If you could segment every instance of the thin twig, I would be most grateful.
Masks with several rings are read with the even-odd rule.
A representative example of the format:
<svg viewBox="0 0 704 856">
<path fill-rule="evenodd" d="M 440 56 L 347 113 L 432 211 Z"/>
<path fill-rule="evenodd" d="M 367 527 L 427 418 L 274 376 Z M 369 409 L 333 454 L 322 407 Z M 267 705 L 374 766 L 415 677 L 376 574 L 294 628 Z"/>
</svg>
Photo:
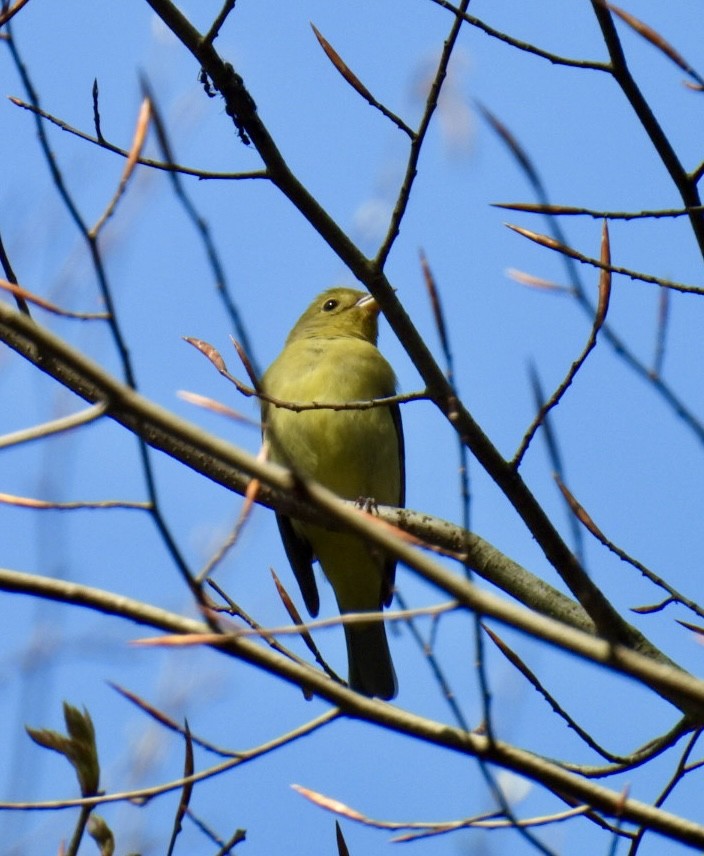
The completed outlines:
<svg viewBox="0 0 704 856">
<path fill-rule="evenodd" d="M 663 735 L 653 739 L 624 757 L 622 763 L 597 766 L 580 764 L 565 761 L 561 762 L 565 768 L 589 778 L 604 778 L 614 775 L 619 775 L 642 766 L 657 757 L 663 754 L 678 743 L 684 736 L 692 731 L 691 723 L 686 718 L 682 718 L 679 722 Z"/>
<path fill-rule="evenodd" d="M 550 412 L 545 412 L 542 421 L 542 435 L 547 451 L 552 469 L 564 482 L 565 478 L 565 467 Z M 568 506 L 567 518 L 571 529 L 575 552 L 582 565 L 586 567 L 586 558 L 584 550 L 584 543 L 583 530 Z M 528 371 L 536 412 L 540 411 L 546 401 L 546 397 L 543 391 L 539 376 L 535 366 L 531 361 Z"/>
<path fill-rule="evenodd" d="M 630 13 L 621 8 L 610 3 L 605 3 L 607 7 L 623 21 L 647 41 L 658 49 L 683 71 L 693 79 L 700 87 L 704 87 L 704 79 L 675 48 L 650 26 Z"/>
<path fill-rule="evenodd" d="M 402 119 L 388 109 L 375 98 L 367 88 L 351 70 L 335 50 L 314 25 L 310 24 L 320 45 L 327 56 L 341 75 L 351 87 L 373 107 L 378 110 L 413 140 L 416 135 Z"/>
<path fill-rule="evenodd" d="M 465 21 L 491 37 L 503 42 L 514 48 L 547 60 L 556 65 L 609 72 L 610 68 L 607 64 L 601 62 L 586 60 L 579 60 L 563 57 L 547 51 L 529 43 L 515 38 L 490 26 L 478 18 L 463 11 L 446 0 L 431 0 L 437 5 L 451 12 Z"/>
<path fill-rule="evenodd" d="M 704 618 L 704 609 L 695 602 L 682 594 L 658 575 L 627 553 L 606 537 L 602 531 L 596 524 L 593 519 L 560 479 L 557 479 L 558 487 L 567 501 L 574 515 L 580 522 L 599 542 L 623 561 L 635 568 L 647 579 L 670 595 L 669 602 L 676 602 L 686 607 L 699 616 Z"/>
<path fill-rule="evenodd" d="M 585 729 L 578 724 L 557 701 L 535 674 L 519 656 L 516 652 L 509 647 L 503 639 L 486 625 L 482 625 L 483 629 L 501 652 L 509 661 L 547 702 L 553 710 L 578 736 L 586 745 L 605 759 L 615 764 L 624 764 L 627 760 L 623 757 L 609 752 L 598 744 Z"/>
<path fill-rule="evenodd" d="M 0 236 L 0 263 L 7 279 L 13 285 L 18 286 L 18 281 L 4 246 L 1 234 Z M 30 315 L 29 307 L 22 294 L 14 293 L 15 302 L 19 310 L 25 314 Z"/>
<path fill-rule="evenodd" d="M 8 22 L 27 4 L 28 0 L 17 0 L 17 2 L 11 7 L 0 13 L 0 26 L 4 25 Z"/>
<path fill-rule="evenodd" d="M 207 43 L 212 44 L 218 36 L 220 30 L 227 18 L 234 8 L 237 0 L 225 0 L 222 8 L 214 20 L 210 28 L 204 37 L 204 38 Z"/>
<path fill-rule="evenodd" d="M 564 216 L 585 216 L 601 220 L 623 220 L 676 218 L 704 212 L 704 206 L 700 205 L 693 208 L 656 209 L 639 211 L 619 211 L 601 210 L 577 206 L 541 203 L 520 203 L 492 203 L 493 207 L 530 213 L 535 213 Z"/>
<path fill-rule="evenodd" d="M 670 312 L 669 314 L 671 292 L 667 289 L 662 289 L 660 295 L 658 303 L 658 311 L 656 331 L 656 341 L 652 372 L 653 376 L 657 377 L 661 376 L 664 363 L 666 346 L 666 337 Z"/>
<path fill-rule="evenodd" d="M 534 435 L 542 423 L 547 413 L 558 404 L 571 384 L 591 352 L 596 346 L 598 333 L 603 326 L 607 313 L 611 289 L 610 253 L 606 220 L 602 232 L 602 250 L 600 264 L 603 265 L 600 280 L 598 305 L 588 340 L 581 354 L 572 364 L 565 378 L 547 402 L 541 406 L 537 415 L 525 435 L 511 463 L 514 468 L 518 469 Z"/>
<path fill-rule="evenodd" d="M 29 428 L 20 430 L 0 436 L 0 449 L 44 438 L 87 424 L 100 418 L 107 412 L 107 405 L 103 402 L 98 402 L 78 412 Z"/>
<path fill-rule="evenodd" d="M 183 208 L 192 226 L 201 240 L 213 277 L 216 291 L 220 297 L 237 335 L 249 354 L 253 353 L 253 346 L 251 342 L 239 308 L 229 286 L 226 272 L 206 218 L 200 214 L 185 187 L 181 175 L 183 170 L 176 169 L 166 172 L 175 196 Z M 153 91 L 146 77 L 142 74 L 141 81 L 142 90 L 151 102 L 154 128 L 164 163 L 175 164 L 174 152 L 167 129 Z"/>
<path fill-rule="evenodd" d="M 124 197 L 128 183 L 134 172 L 135 167 L 145 143 L 151 119 L 151 105 L 148 99 L 143 100 L 137 120 L 133 142 L 118 185 L 111 199 L 100 217 L 88 233 L 91 240 L 95 240 L 104 226 L 114 213 L 120 200 Z"/>
<path fill-rule="evenodd" d="M 109 313 L 101 312 L 93 313 L 70 310 L 61 307 L 42 297 L 31 292 L 17 284 L 0 278 L 0 289 L 12 294 L 15 298 L 21 311 L 25 311 L 28 302 L 37 306 L 57 316 L 82 320 L 110 320 Z M 27 310 L 24 314 L 30 314 Z"/>
<path fill-rule="evenodd" d="M 613 77 L 627 99 L 676 187 L 686 208 L 691 209 L 689 217 L 693 232 L 701 252 L 704 256 L 704 215 L 701 211 L 701 201 L 697 187 L 682 165 L 668 137 L 657 120 L 651 108 L 630 72 L 610 10 L 604 0 L 591 0 L 594 13 L 601 30 L 610 58 L 610 70 Z"/>
<path fill-rule="evenodd" d="M 540 245 L 585 264 L 613 273 L 620 274 L 629 278 L 684 293 L 704 295 L 704 286 L 694 286 L 658 277 L 619 266 L 611 265 L 592 257 L 587 256 L 571 247 L 552 238 L 512 224 L 506 223 L 506 227 Z"/>
<path fill-rule="evenodd" d="M 417 171 L 417 166 L 420 155 L 431 120 L 437 107 L 440 94 L 447 72 L 448 65 L 461 29 L 462 17 L 458 14 L 444 43 L 433 81 L 430 87 L 423 115 L 411 143 L 404 177 L 385 237 L 380 246 L 374 261 L 374 268 L 380 272 L 384 269 L 386 260 L 400 229 L 400 225 L 406 210 Z M 469 0 L 461 0 L 459 12 L 464 14 L 469 4 Z"/>
<path fill-rule="evenodd" d="M 35 510 L 69 511 L 78 510 L 112 510 L 116 509 L 129 510 L 152 511 L 151 503 L 146 502 L 115 500 L 84 501 L 66 502 L 55 502 L 17 496 L 5 493 L 0 493 L 0 503 L 17 507 Z"/>
<path fill-rule="evenodd" d="M 241 172 L 218 172 L 202 170 L 170 162 L 164 162 L 144 157 L 139 157 L 136 162 L 141 165 L 162 171 L 171 172 L 192 176 L 204 180 L 230 180 L 269 179 L 266 170 L 260 170 Z M 129 157 L 129 151 L 107 141 L 101 136 L 92 136 L 72 126 L 40 108 L 36 105 L 28 103 L 18 98 L 10 96 L 9 100 L 14 104 L 52 123 L 61 129 L 85 141 L 125 158 Z"/>
<path fill-rule="evenodd" d="M 668 782 L 654 803 L 657 807 L 662 806 L 678 784 L 684 779 L 688 771 L 687 762 L 702 734 L 702 730 L 698 729 L 692 735 L 685 748 L 673 774 Z M 635 856 L 647 830 L 646 828 L 640 828 L 637 832 L 634 840 L 629 851 L 629 856 Z"/>
</svg>

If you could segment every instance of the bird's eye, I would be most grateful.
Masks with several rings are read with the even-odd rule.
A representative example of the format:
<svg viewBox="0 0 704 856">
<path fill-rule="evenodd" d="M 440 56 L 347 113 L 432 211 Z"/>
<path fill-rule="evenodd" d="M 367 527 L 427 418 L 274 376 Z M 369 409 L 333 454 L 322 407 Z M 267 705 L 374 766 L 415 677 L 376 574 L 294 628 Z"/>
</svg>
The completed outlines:
<svg viewBox="0 0 704 856">
<path fill-rule="evenodd" d="M 339 301 L 335 299 L 328 299 L 323 305 L 322 310 L 325 312 L 331 312 L 339 305 Z"/>
</svg>

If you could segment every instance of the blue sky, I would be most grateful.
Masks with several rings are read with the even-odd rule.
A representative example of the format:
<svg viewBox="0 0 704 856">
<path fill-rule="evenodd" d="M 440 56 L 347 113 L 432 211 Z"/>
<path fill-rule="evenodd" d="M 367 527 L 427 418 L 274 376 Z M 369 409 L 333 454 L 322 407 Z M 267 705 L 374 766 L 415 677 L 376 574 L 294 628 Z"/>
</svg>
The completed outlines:
<svg viewBox="0 0 704 856">
<path fill-rule="evenodd" d="M 617 210 L 677 207 L 676 192 L 614 81 L 595 72 L 557 67 L 466 27 L 461 35 L 446 94 L 423 150 L 414 193 L 386 272 L 438 359 L 440 351 L 418 260 L 422 248 L 434 272 L 446 311 L 460 392 L 475 417 L 506 457 L 513 454 L 534 413 L 526 366 L 533 361 L 547 391 L 557 386 L 587 339 L 591 322 L 568 296 L 524 288 L 506 276 L 511 267 L 564 284 L 562 260 L 505 228 L 506 221 L 544 232 L 543 219 L 490 207 L 494 201 L 534 201 L 525 178 L 476 110 L 478 100 L 503 121 L 535 160 L 554 202 Z M 61 699 L 89 708 L 97 727 L 105 790 L 118 791 L 179 777 L 182 746 L 116 695 L 106 681 L 122 684 L 219 745 L 245 750 L 327 710 L 284 684 L 211 652 L 141 650 L 128 645 L 142 630 L 78 610 L 3 594 L 2 716 L 3 798 L 40 800 L 75 794 L 67 764 L 30 745 L 21 726 L 61 727 Z M 415 126 L 422 111 L 424 87 L 452 21 L 449 14 L 427 0 L 273 3 L 241 0 L 216 45 L 243 76 L 264 120 L 296 175 L 368 254 L 374 253 L 404 170 L 408 139 L 347 87 L 320 50 L 309 24 L 313 22 L 378 99 Z M 696 600 L 703 543 L 701 446 L 680 419 L 601 341 L 554 415 L 569 485 L 608 536 Z M 225 838 L 239 826 L 248 829 L 244 853 L 335 852 L 333 819 L 290 789 L 292 782 L 325 793 L 373 817 L 398 821 L 455 819 L 491 809 L 476 763 L 355 722 L 341 722 L 197 789 L 192 808 Z M 260 168 L 258 155 L 238 141 L 220 100 L 205 98 L 194 61 L 142 3 L 71 3 L 30 3 L 16 18 L 13 32 L 45 109 L 74 126 L 92 132 L 91 86 L 98 78 L 103 132 L 109 141 L 128 147 L 140 103 L 139 72 L 148 76 L 166 120 L 179 163 L 232 172 Z M 220 350 L 234 374 L 243 375 L 228 340 L 233 328 L 222 308 L 203 250 L 163 175 L 141 168 L 101 240 L 102 254 L 141 390 L 160 404 L 254 452 L 259 432 L 190 406 L 176 395 L 184 389 L 217 398 L 255 417 L 254 404 L 239 397 L 181 337 L 202 337 Z M 275 358 L 291 325 L 315 294 L 332 284 L 354 284 L 349 272 L 285 198 L 263 182 L 186 181 L 184 186 L 209 226 L 260 365 Z M 0 506 L 0 566 L 72 579 L 192 614 L 189 597 L 148 518 L 138 511 L 35 513 Z M 21 284 L 62 306 L 93 312 L 102 308 L 88 254 L 59 200 L 37 147 L 33 118 L 6 100 L 0 106 L 0 231 Z M 105 421 L 67 436 L 4 452 L 0 491 L 55 500 L 146 497 L 135 440 Z M 511 632 L 502 631 L 563 704 L 614 751 L 627 752 L 673 725 L 676 712 L 638 688 Z M 193 569 L 201 567 L 231 528 L 242 500 L 154 452 L 158 488 L 165 516 Z M 409 506 L 455 522 L 460 520 L 456 448 L 449 428 L 427 403 L 404 407 Z M 496 28 L 562 55 L 603 60 L 606 54 L 588 3 L 474 1 L 470 11 Z M 258 508 L 216 579 L 265 626 L 288 621 L 268 575 L 271 566 L 296 595 L 271 512 Z M 687 168 L 701 160 L 702 115 L 682 73 L 649 44 L 618 25 L 633 72 Z M 487 650 L 499 737 L 553 757 L 594 760 L 505 661 Z M 688 283 L 701 283 L 701 256 L 684 221 L 662 220 L 611 224 L 613 263 Z M 515 560 L 557 586 L 556 575 L 519 519 L 487 476 L 472 462 L 472 529 Z M 0 434 L 78 409 L 76 398 L 0 349 Z M 85 220 L 95 223 L 118 183 L 123 161 L 52 127 L 50 142 Z M 696 296 L 672 295 L 664 377 L 695 412 L 701 412 L 702 302 Z M 481 719 L 470 618 L 453 614 L 440 623 L 435 647 L 466 718 L 474 726 Z M 638 357 L 651 362 L 659 292 L 652 286 L 616 277 L 608 319 Z M 103 812 L 118 836 L 119 852 L 162 853 L 178 799 L 173 794 L 142 808 L 114 805 Z M 390 633 L 403 708 L 443 721 L 451 715 L 408 632 Z M 635 0 L 628 10 L 656 28 L 695 65 L 701 50 L 701 21 L 690 3 Z M 587 537 L 587 569 L 621 611 L 660 599 L 652 587 Z M 6 814 L 0 817 L 4 837 L 20 854 L 47 853 L 72 826 L 70 814 Z M 681 664 L 698 674 L 702 648 L 672 620 L 688 615 L 675 609 L 631 620 Z M 37 318 L 117 374 L 120 366 L 105 325 L 37 314 Z M 471 832 L 412 845 L 426 854 L 529 852 L 514 834 Z M 522 474 L 566 536 L 570 529 L 539 434 L 526 457 Z M 553 852 L 594 853 L 605 841 L 587 821 L 576 820 L 540 832 Z M 675 767 L 669 755 L 644 774 L 610 783 L 653 801 Z M 419 389 L 419 376 L 384 322 L 379 345 L 396 370 L 402 391 Z M 598 255 L 600 222 L 575 218 L 562 221 L 571 243 L 587 255 Z M 390 851 L 387 834 L 343 823 L 352 854 Z M 438 601 L 437 592 L 401 568 L 398 585 L 413 607 Z M 558 802 L 529 785 L 515 809 L 524 817 L 559 810 Z M 667 806 L 697 820 L 699 792 L 694 779 L 683 783 Z M 316 637 L 333 665 L 344 671 L 343 634 L 335 628 Z M 0 44 L 3 94 L 26 97 L 7 50 Z M 204 29 L 221 4 L 193 1 L 180 7 Z M 176 852 L 212 852 L 190 823 Z M 323 583 L 321 615 L 334 614 L 333 594 Z M 597 276 L 581 269 L 586 291 L 596 296 Z M 657 838 L 646 837 L 641 854 L 662 852 Z"/>
</svg>

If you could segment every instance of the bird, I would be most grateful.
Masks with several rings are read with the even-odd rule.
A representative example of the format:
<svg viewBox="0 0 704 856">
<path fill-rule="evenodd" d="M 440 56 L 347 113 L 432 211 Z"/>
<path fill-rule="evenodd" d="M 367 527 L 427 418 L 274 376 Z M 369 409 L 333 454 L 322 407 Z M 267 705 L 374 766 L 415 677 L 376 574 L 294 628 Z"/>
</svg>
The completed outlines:
<svg viewBox="0 0 704 856">
<path fill-rule="evenodd" d="M 266 396 L 281 402 L 302 403 L 350 403 L 395 396 L 397 385 L 393 370 L 377 348 L 379 305 L 371 294 L 347 287 L 334 287 L 318 295 L 294 324 L 281 352 L 261 378 L 263 435 L 270 461 L 290 467 L 300 476 L 314 480 L 345 499 L 402 507 L 405 500 L 404 439 L 398 402 L 366 409 L 311 409 L 299 411 L 275 405 Z M 334 592 L 340 613 L 381 611 L 393 598 L 396 560 L 354 533 L 330 530 L 277 512 L 276 519 L 286 553 L 310 616 L 318 616 L 319 595 L 313 568 L 316 559 Z M 350 687 L 364 695 L 390 701 L 397 693 L 397 681 L 383 621 L 366 624 L 344 623 Z"/>
</svg>

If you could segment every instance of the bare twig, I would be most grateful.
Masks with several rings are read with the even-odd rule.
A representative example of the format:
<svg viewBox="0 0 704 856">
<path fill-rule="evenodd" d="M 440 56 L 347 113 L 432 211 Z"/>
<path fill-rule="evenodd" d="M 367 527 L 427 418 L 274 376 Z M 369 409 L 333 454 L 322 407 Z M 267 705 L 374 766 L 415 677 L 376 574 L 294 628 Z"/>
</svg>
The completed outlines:
<svg viewBox="0 0 704 856">
<path fill-rule="evenodd" d="M 537 47 L 529 43 L 515 38 L 490 26 L 477 17 L 471 15 L 450 3 L 449 0 L 430 0 L 435 4 L 447 10 L 488 35 L 510 46 L 527 53 L 532 54 L 547 60 L 556 65 L 600 71 L 609 71 L 609 66 L 604 63 L 594 61 L 573 59 L 560 56 Z"/>
<path fill-rule="evenodd" d="M 585 216 L 601 220 L 623 220 L 676 218 L 704 212 L 704 206 L 689 208 L 656 209 L 639 211 L 618 211 L 600 210 L 584 207 L 542 203 L 492 203 L 494 207 L 530 213 L 565 216 Z"/>
<path fill-rule="evenodd" d="M 579 737 L 589 747 L 607 760 L 619 765 L 625 764 L 627 759 L 609 752 L 598 744 L 585 729 L 576 722 L 548 691 L 535 674 L 519 656 L 515 651 L 511 649 L 499 635 L 495 633 L 487 626 L 482 627 L 502 653 L 516 668 L 533 687 L 548 703 L 552 709 Z"/>
<path fill-rule="evenodd" d="M 17 0 L 13 6 L 6 9 L 0 13 L 0 26 L 2 26 L 8 22 L 27 4 L 28 0 Z"/>
<path fill-rule="evenodd" d="M 151 105 L 148 99 L 144 99 L 141 106 L 136 125 L 134 137 L 124 169 L 118 185 L 112 198 L 109 202 L 105 210 L 93 227 L 88 232 L 89 237 L 92 241 L 97 237 L 107 221 L 113 214 L 120 200 L 124 195 L 129 181 L 134 172 L 138 160 L 145 142 L 151 119 Z"/>
<path fill-rule="evenodd" d="M 542 246 L 569 257 L 581 263 L 614 273 L 623 275 L 631 279 L 653 284 L 679 292 L 700 295 L 704 294 L 704 287 L 688 285 L 632 270 L 624 267 L 607 264 L 600 260 L 586 255 L 565 244 L 561 243 L 550 237 L 512 224 L 504 224 L 511 230 Z"/>
<path fill-rule="evenodd" d="M 209 30 L 204 37 L 207 42 L 210 43 L 214 42 L 218 36 L 221 28 L 236 5 L 236 0 L 225 0 L 222 8 L 214 20 Z"/>
<path fill-rule="evenodd" d="M 226 272 L 206 218 L 200 214 L 185 187 L 181 176 L 183 171 L 179 168 L 167 171 L 172 189 L 202 243 L 212 274 L 216 291 L 220 297 L 237 335 L 249 353 L 254 352 L 239 308 L 229 286 Z M 164 161 L 169 164 L 176 164 L 172 145 L 153 90 L 144 74 L 141 78 L 142 90 L 152 105 L 152 114 L 155 133 Z M 227 11 L 227 2 L 222 12 Z"/>
<path fill-rule="evenodd" d="M 564 484 L 558 479 L 558 487 L 567 501 L 574 515 L 595 538 L 623 561 L 637 569 L 647 579 L 668 593 L 669 597 L 667 603 L 676 602 L 685 606 L 697 615 L 704 618 L 704 610 L 698 604 L 682 594 L 663 579 L 637 560 L 632 557 L 607 538 L 588 513 Z"/>
<path fill-rule="evenodd" d="M 0 449 L 48 437 L 89 423 L 102 417 L 107 412 L 107 405 L 100 401 L 83 410 L 36 426 L 0 436 Z"/>
<path fill-rule="evenodd" d="M 302 796 L 317 806 L 353 821 L 373 828 L 394 831 L 408 830 L 410 834 L 395 836 L 392 840 L 396 842 L 410 841 L 471 828 L 482 829 L 498 829 L 515 828 L 516 824 L 527 828 L 549 825 L 581 815 L 588 811 L 588 806 L 583 806 L 546 816 L 533 818 L 521 819 L 497 817 L 497 812 L 485 813 L 471 818 L 449 821 L 423 822 L 413 821 L 393 821 L 373 819 L 335 799 L 296 784 L 291 787 Z"/>
<path fill-rule="evenodd" d="M 0 289 L 10 293 L 17 299 L 20 310 L 24 312 L 23 307 L 30 303 L 58 316 L 82 320 L 109 320 L 109 314 L 104 312 L 92 313 L 69 310 L 59 306 L 31 292 L 15 283 L 6 280 L 0 279 Z"/>
<path fill-rule="evenodd" d="M 684 72 L 694 79 L 699 86 L 704 86 L 704 79 L 663 36 L 644 22 L 625 10 L 611 3 L 604 3 L 608 8 L 642 37 L 660 51 Z"/>
<path fill-rule="evenodd" d="M 379 272 L 383 271 L 387 257 L 399 232 L 401 222 L 404 217 L 417 171 L 417 165 L 430 123 L 437 107 L 438 101 L 447 70 L 462 24 L 462 16 L 469 4 L 469 0 L 461 0 L 455 20 L 445 41 L 429 91 L 424 112 L 413 138 L 411 144 L 404 177 L 386 235 L 379 248 L 374 261 L 374 269 Z"/>
<path fill-rule="evenodd" d="M 74 510 L 108 510 L 119 509 L 148 511 L 152 510 L 150 503 L 133 501 L 113 500 L 62 502 L 54 502 L 12 495 L 5 493 L 0 493 L 0 503 L 13 506 L 35 510 L 57 510 L 61 511 Z"/>
<path fill-rule="evenodd" d="M 660 295 L 658 303 L 658 313 L 655 351 L 653 363 L 652 373 L 655 378 L 661 375 L 664 362 L 666 338 L 668 323 L 670 315 L 669 313 L 671 292 L 667 289 L 662 289 Z"/>
<path fill-rule="evenodd" d="M 202 170 L 170 162 L 164 162 L 140 156 L 135 163 L 158 170 L 196 177 L 202 180 L 234 180 L 265 179 L 269 178 L 265 170 L 260 170 L 241 172 L 217 172 Z M 12 103 L 50 122 L 65 131 L 85 141 L 96 145 L 122 157 L 129 158 L 130 151 L 109 142 L 100 135 L 93 136 L 79 130 L 35 105 L 14 97 L 8 97 Z"/>
<path fill-rule="evenodd" d="M 1 234 L 0 237 L 0 263 L 7 279 L 11 284 L 17 286 L 18 281 L 11 263 L 4 246 Z M 30 315 L 29 307 L 22 294 L 14 293 L 15 302 L 19 310 L 25 314 Z"/>
<path fill-rule="evenodd" d="M 364 99 L 409 136 L 412 141 L 415 135 L 405 122 L 378 101 L 374 97 L 367 88 L 351 70 L 312 22 L 311 26 L 316 37 L 323 50 L 334 66 L 349 85 Z"/>
<path fill-rule="evenodd" d="M 600 265 L 603 265 L 599 283 L 599 298 L 597 309 L 588 340 L 581 354 L 573 364 L 562 382 L 548 401 L 541 406 L 538 413 L 523 439 L 511 463 L 518 469 L 535 433 L 542 423 L 547 413 L 558 404 L 596 344 L 598 334 L 604 324 L 610 298 L 611 286 L 610 250 L 607 224 L 604 220 L 602 233 Z"/>
<path fill-rule="evenodd" d="M 701 201 L 696 185 L 683 167 L 668 137 L 657 120 L 651 108 L 631 74 L 609 9 L 604 0 L 592 0 L 592 7 L 603 36 L 605 44 L 610 56 L 611 74 L 625 95 L 678 191 L 686 208 L 691 209 L 689 217 L 693 232 L 701 252 L 704 256 L 704 215 L 701 210 Z"/>
</svg>

